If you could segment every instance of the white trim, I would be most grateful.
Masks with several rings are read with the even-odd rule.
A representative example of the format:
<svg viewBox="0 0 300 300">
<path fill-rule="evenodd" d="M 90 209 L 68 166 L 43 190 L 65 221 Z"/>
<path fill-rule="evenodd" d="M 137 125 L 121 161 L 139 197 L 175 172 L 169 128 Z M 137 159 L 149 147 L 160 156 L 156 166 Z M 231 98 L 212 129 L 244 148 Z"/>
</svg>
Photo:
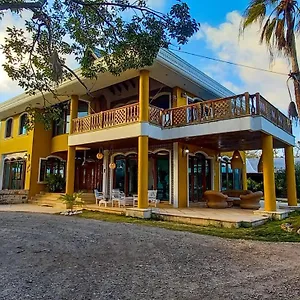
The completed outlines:
<svg viewBox="0 0 300 300">
<path fill-rule="evenodd" d="M 173 144 L 173 164 L 174 172 L 173 170 L 174 178 L 174 193 L 173 206 L 176 208 L 178 208 L 179 204 L 178 200 L 179 198 L 179 173 L 178 154 L 178 142 L 174 143 Z"/>
<path fill-rule="evenodd" d="M 102 175 L 103 173 L 102 184 L 102 190 L 104 194 L 105 195 L 109 195 L 108 192 L 108 184 L 109 180 L 108 176 L 109 170 L 109 150 L 104 150 L 103 153 L 104 154 L 103 161 L 103 170 Z"/>
</svg>

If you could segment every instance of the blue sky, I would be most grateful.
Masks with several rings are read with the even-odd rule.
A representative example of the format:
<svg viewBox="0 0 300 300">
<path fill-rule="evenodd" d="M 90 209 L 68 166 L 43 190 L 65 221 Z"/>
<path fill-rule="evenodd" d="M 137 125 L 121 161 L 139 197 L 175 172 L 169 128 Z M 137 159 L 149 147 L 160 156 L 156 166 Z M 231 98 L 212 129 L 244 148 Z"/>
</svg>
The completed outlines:
<svg viewBox="0 0 300 300">
<path fill-rule="evenodd" d="M 270 65 L 269 56 L 266 47 L 258 44 L 258 27 L 254 26 L 247 32 L 245 37 L 239 40 L 238 35 L 238 31 L 242 13 L 250 0 L 229 1 L 211 0 L 212 1 L 186 0 L 191 9 L 192 15 L 197 21 L 201 23 L 201 29 L 182 50 L 206 56 L 214 57 L 239 63 L 286 73 L 289 73 L 289 67 L 286 60 L 282 58 L 277 59 L 275 64 Z M 285 112 L 288 106 L 289 98 L 286 86 L 286 77 L 232 66 L 203 59 L 179 53 L 179 55 L 222 84 L 231 90 L 236 93 L 243 93 L 247 91 L 251 93 L 260 92 L 272 103 Z M 2 70 L 0 70 L 0 102 L 19 94 L 21 90 L 16 84 L 10 81 Z M 155 9 L 163 11 L 167 11 L 176 1 L 172 0 L 149 0 L 149 4 Z M 18 27 L 18 22 L 10 16 L 6 16 L 0 23 L 0 44 L 3 39 L 6 26 L 14 24 Z M 0 65 L 3 61 L 3 57 L 0 53 Z M 300 44 L 298 40 L 299 50 Z"/>
</svg>

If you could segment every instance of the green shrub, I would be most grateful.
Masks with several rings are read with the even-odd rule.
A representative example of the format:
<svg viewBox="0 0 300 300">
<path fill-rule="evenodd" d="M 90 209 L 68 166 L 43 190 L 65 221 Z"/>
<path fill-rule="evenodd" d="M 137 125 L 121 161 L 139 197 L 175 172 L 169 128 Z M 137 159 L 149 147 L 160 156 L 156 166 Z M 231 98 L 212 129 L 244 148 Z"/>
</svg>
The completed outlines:
<svg viewBox="0 0 300 300">
<path fill-rule="evenodd" d="M 46 180 L 47 188 L 49 192 L 63 192 L 65 189 L 65 185 L 66 183 L 64 178 L 59 174 L 49 174 L 48 176 L 47 174 Z"/>
</svg>

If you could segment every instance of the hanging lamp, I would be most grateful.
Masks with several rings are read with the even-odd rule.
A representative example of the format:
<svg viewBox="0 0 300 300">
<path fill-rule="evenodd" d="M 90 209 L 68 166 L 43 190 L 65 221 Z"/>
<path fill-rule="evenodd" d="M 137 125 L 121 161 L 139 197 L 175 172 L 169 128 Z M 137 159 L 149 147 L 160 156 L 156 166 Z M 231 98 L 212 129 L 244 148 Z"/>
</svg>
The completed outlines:
<svg viewBox="0 0 300 300">
<path fill-rule="evenodd" d="M 99 160 L 103 159 L 103 155 L 104 156 L 102 151 L 100 148 L 99 151 L 96 156 L 97 159 Z"/>
<path fill-rule="evenodd" d="M 236 169 L 242 169 L 243 167 L 243 160 L 241 156 L 239 151 L 237 150 L 235 150 L 232 157 L 231 162 L 231 167 L 233 170 Z"/>
</svg>

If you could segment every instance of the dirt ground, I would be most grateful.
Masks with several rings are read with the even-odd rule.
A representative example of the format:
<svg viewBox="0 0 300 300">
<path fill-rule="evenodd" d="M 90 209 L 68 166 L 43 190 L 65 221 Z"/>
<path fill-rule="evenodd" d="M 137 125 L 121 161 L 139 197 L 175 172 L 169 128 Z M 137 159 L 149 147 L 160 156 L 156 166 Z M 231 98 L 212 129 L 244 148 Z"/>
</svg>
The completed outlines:
<svg viewBox="0 0 300 300">
<path fill-rule="evenodd" d="M 131 224 L 113 223 L 53 215 L 25 213 L 0 212 L 0 299 L 131 299 L 241 299 L 300 299 L 300 244 L 282 244 L 232 240 L 183 232 L 175 232 L 164 229 Z"/>
</svg>

